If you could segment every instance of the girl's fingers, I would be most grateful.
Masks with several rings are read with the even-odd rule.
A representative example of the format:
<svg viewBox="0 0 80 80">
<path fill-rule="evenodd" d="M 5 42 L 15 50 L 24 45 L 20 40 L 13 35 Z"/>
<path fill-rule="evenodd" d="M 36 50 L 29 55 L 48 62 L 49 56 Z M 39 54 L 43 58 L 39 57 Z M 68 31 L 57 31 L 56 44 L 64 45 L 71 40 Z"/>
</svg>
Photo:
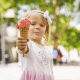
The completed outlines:
<svg viewBox="0 0 80 80">
<path fill-rule="evenodd" d="M 18 37 L 18 40 L 25 40 L 24 37 Z M 26 40 L 29 41 L 29 39 Z"/>
<path fill-rule="evenodd" d="M 18 49 L 21 50 L 27 47 L 25 46 L 18 46 Z"/>
<path fill-rule="evenodd" d="M 24 37 L 18 37 L 18 40 L 24 40 Z"/>
<path fill-rule="evenodd" d="M 27 43 L 27 40 L 17 40 L 17 43 Z"/>
<path fill-rule="evenodd" d="M 28 44 L 26 43 L 18 43 L 17 46 L 26 46 Z"/>
<path fill-rule="evenodd" d="M 26 49 L 27 43 L 29 40 L 30 39 L 26 40 L 22 37 L 18 37 L 17 42 L 16 40 L 16 44 L 19 50 L 23 50 L 25 47 Z"/>
</svg>

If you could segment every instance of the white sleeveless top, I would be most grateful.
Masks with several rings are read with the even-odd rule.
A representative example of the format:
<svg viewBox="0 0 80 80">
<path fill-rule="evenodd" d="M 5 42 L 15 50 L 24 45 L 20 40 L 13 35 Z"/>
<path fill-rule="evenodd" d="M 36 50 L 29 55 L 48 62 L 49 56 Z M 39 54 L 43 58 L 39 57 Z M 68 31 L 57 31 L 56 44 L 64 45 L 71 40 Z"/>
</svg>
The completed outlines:
<svg viewBox="0 0 80 80">
<path fill-rule="evenodd" d="M 29 69 L 33 69 L 37 72 L 41 72 L 47 74 L 53 75 L 53 71 L 52 70 L 53 66 L 53 62 L 52 55 L 47 46 L 42 46 L 30 40 L 28 43 L 29 51 L 27 54 L 25 54 L 24 58 L 20 50 L 16 47 L 17 53 L 19 53 L 20 60 L 23 72 L 26 68 Z"/>
</svg>

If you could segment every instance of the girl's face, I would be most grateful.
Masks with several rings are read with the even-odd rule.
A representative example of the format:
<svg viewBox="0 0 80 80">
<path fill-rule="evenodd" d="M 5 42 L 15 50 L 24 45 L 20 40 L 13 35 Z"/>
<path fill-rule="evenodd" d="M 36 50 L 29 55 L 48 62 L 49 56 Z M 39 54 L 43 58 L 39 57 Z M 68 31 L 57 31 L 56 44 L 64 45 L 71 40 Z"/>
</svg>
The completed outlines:
<svg viewBox="0 0 80 80">
<path fill-rule="evenodd" d="M 44 36 L 46 29 L 46 24 L 44 24 L 42 18 L 43 16 L 39 14 L 35 15 L 31 15 L 29 18 L 30 22 L 31 20 L 31 26 L 30 24 L 28 35 L 29 39 L 30 39 L 38 43 L 40 43 L 43 36 Z M 41 18 L 41 16 L 42 16 L 42 17 Z"/>
</svg>

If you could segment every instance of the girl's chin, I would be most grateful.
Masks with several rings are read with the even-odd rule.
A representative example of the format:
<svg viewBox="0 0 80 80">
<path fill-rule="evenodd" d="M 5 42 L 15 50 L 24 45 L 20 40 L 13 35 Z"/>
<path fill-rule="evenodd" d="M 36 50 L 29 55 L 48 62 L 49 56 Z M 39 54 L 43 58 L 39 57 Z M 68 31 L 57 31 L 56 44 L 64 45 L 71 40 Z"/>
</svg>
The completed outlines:
<svg viewBox="0 0 80 80">
<path fill-rule="evenodd" d="M 39 36 L 35 36 L 34 39 L 36 40 L 40 40 L 40 37 Z"/>
<path fill-rule="evenodd" d="M 38 37 L 34 37 L 34 39 L 38 40 L 40 38 Z"/>
<path fill-rule="evenodd" d="M 40 36 L 39 35 L 35 35 L 34 38 L 39 38 Z"/>
</svg>

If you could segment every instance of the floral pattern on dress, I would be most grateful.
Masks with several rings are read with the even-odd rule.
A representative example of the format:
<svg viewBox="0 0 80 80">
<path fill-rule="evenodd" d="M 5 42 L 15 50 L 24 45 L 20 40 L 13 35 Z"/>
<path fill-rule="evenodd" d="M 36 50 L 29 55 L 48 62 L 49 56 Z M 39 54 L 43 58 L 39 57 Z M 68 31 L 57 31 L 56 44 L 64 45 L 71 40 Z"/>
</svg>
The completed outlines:
<svg viewBox="0 0 80 80">
<path fill-rule="evenodd" d="M 41 63 L 45 65 L 45 66 L 49 66 L 49 54 L 44 50 L 46 49 L 43 49 L 37 53 L 41 58 Z"/>
</svg>

